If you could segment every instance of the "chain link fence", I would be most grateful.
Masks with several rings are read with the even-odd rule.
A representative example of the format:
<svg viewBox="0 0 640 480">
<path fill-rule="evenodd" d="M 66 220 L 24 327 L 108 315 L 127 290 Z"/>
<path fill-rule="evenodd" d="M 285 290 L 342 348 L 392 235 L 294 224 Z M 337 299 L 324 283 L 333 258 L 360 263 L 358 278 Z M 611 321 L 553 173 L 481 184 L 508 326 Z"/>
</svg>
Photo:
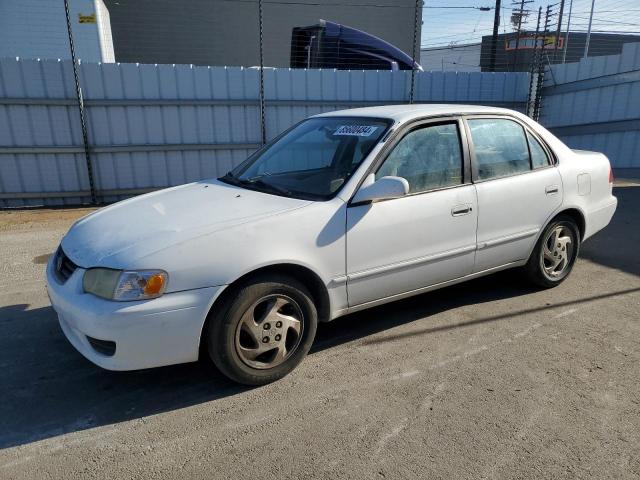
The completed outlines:
<svg viewBox="0 0 640 480">
<path fill-rule="evenodd" d="M 3 2 L 0 8 L 0 206 L 56 205 L 109 202 L 167 186 L 224 174 L 267 140 L 307 116 L 334 109 L 398 103 L 464 103 L 506 106 L 540 118 L 542 89 L 551 64 L 575 61 L 586 40 L 583 32 L 566 32 L 569 2 L 573 8 L 572 26 L 582 27 L 585 0 L 548 4 L 527 0 L 485 6 L 462 0 L 452 3 L 405 0 L 170 0 L 25 0 L 21 2 Z M 595 35 L 608 35 L 588 46 L 592 54 L 614 53 L 629 33 L 612 34 L 595 31 L 611 14 L 603 12 L 592 21 Z"/>
</svg>

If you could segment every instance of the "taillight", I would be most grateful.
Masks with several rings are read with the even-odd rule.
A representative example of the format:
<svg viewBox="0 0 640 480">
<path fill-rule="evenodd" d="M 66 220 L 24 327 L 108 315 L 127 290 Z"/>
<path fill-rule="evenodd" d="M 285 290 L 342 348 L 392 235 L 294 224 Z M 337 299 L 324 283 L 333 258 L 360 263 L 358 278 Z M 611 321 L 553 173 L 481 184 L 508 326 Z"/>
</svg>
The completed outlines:
<svg viewBox="0 0 640 480">
<path fill-rule="evenodd" d="M 609 177 L 609 183 L 612 184 L 613 184 L 614 180 L 614 176 L 612 168 L 610 166 Z"/>
</svg>

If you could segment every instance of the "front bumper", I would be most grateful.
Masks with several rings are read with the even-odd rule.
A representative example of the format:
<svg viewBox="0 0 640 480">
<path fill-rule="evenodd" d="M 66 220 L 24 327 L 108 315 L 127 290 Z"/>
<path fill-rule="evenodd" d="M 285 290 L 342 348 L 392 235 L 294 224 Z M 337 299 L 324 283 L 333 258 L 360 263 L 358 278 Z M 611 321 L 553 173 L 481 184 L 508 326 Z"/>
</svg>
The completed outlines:
<svg viewBox="0 0 640 480">
<path fill-rule="evenodd" d="M 85 357 L 100 367 L 110 370 L 134 370 L 194 361 L 198 359 L 200 336 L 208 312 L 213 302 L 224 286 L 219 286 L 166 294 L 153 300 L 126 302 L 108 301 L 84 292 L 82 288 L 82 279 L 85 269 L 77 268 L 65 283 L 61 284 L 54 274 L 52 262 L 48 262 L 46 275 L 48 293 L 53 307 L 57 314 L 63 332 L 72 345 Z M 109 356 L 92 346 L 88 337 L 107 342 L 115 342 L 115 352 Z"/>
</svg>

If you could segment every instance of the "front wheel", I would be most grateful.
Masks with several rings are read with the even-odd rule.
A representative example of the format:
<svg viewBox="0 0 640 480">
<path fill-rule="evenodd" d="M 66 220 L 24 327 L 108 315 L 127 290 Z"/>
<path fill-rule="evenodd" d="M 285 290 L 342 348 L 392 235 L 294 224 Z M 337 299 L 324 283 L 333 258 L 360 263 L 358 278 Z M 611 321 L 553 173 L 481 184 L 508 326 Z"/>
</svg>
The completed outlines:
<svg viewBox="0 0 640 480">
<path fill-rule="evenodd" d="M 580 245 L 580 237 L 579 230 L 574 220 L 570 216 L 560 215 L 553 220 L 545 229 L 538 241 L 524 269 L 529 279 L 534 283 L 545 288 L 550 288 L 559 285 L 570 274 L 578 254 Z"/>
<path fill-rule="evenodd" d="M 233 289 L 218 307 L 210 320 L 207 335 L 207 344 L 210 357 L 221 372 L 237 382 L 249 385 L 262 385 L 282 378 L 294 369 L 308 353 L 315 336 L 317 325 L 317 312 L 311 296 L 305 286 L 293 278 L 277 275 L 270 275 L 257 278 Z"/>
</svg>

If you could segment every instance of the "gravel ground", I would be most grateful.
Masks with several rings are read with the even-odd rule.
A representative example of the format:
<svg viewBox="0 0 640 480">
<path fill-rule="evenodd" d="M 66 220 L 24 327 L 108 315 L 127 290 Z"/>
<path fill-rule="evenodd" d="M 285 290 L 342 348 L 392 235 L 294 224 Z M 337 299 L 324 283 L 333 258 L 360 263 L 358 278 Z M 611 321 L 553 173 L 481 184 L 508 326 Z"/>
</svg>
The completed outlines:
<svg viewBox="0 0 640 480">
<path fill-rule="evenodd" d="M 206 362 L 128 373 L 106 372 L 85 361 L 64 339 L 47 298 L 43 282 L 44 263 L 72 222 L 88 210 L 46 210 L 0 213 L 0 392 L 0 478 L 208 478 L 640 478 L 640 185 L 628 181 L 615 190 L 621 204 L 611 225 L 584 245 L 572 276 L 556 290 L 538 291 L 524 284 L 515 272 L 506 272 L 342 318 L 321 326 L 312 354 L 288 378 L 268 386 L 250 389 L 229 383 Z"/>
</svg>

